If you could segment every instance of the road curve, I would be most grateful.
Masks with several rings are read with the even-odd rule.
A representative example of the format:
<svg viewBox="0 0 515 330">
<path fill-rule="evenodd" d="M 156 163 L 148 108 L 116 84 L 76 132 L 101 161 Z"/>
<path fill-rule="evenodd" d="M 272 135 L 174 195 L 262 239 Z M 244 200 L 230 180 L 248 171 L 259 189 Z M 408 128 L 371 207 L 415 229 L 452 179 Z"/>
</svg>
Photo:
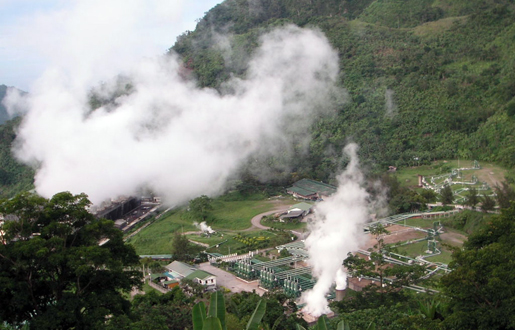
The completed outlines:
<svg viewBox="0 0 515 330">
<path fill-rule="evenodd" d="M 267 216 L 272 214 L 285 212 L 288 209 L 284 209 L 284 207 L 280 207 L 282 208 L 277 208 L 271 211 L 265 212 L 257 215 L 252 218 L 251 221 L 252 226 L 249 228 L 244 231 L 246 231 L 256 229 L 260 229 L 265 230 L 271 228 L 266 226 L 265 226 L 260 223 L 261 219 L 263 216 Z"/>
</svg>

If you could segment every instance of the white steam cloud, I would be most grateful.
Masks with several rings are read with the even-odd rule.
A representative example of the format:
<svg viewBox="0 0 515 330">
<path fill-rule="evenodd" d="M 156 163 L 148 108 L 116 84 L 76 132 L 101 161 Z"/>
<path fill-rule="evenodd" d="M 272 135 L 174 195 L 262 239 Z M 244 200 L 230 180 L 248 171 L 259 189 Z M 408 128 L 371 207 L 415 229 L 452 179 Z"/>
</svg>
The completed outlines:
<svg viewBox="0 0 515 330">
<path fill-rule="evenodd" d="M 368 194 L 363 186 L 364 177 L 359 168 L 356 144 L 349 144 L 344 149 L 345 153 L 350 156 L 350 162 L 344 172 L 337 177 L 339 185 L 336 193 L 318 204 L 316 210 L 316 220 L 309 226 L 310 234 L 304 242 L 309 253 L 309 263 L 313 268 L 313 275 L 317 278 L 317 282 L 313 289 L 304 293 L 302 299 L 306 304 L 304 311 L 314 316 L 318 316 L 330 312 L 327 300 L 325 296 L 329 291 L 332 285 L 336 283 L 338 289 L 344 289 L 346 285 L 346 274 L 341 265 L 349 252 L 356 251 L 364 238 L 363 224 L 369 219 L 369 211 Z"/>
<path fill-rule="evenodd" d="M 395 104 L 394 95 L 394 91 L 390 89 L 386 89 L 385 94 L 385 117 L 389 118 L 393 118 L 397 113 L 398 112 L 396 102 Z"/>
<path fill-rule="evenodd" d="M 80 51 L 88 47 L 82 44 L 76 51 L 71 44 L 64 67 L 55 66 L 40 78 L 25 103 L 27 113 L 18 132 L 18 147 L 15 153 L 22 162 L 37 165 L 35 184 L 37 192 L 47 197 L 65 189 L 74 193 L 86 192 L 94 204 L 122 195 L 136 194 L 141 188 L 150 188 L 171 204 L 183 202 L 202 194 L 214 195 L 222 191 L 227 180 L 249 157 L 278 151 L 290 142 L 287 132 L 307 129 L 316 117 L 332 109 L 328 101 L 334 93 L 338 72 L 338 57 L 323 34 L 317 30 L 287 26 L 268 33 L 261 38 L 261 45 L 249 63 L 245 79 L 233 79 L 227 83 L 232 87 L 232 94 L 221 95 L 215 90 L 197 88 L 194 82 L 185 80 L 180 74 L 182 68 L 178 59 L 173 56 L 145 60 L 136 64 L 131 60 L 128 67 L 115 66 L 132 85 L 132 93 L 118 97 L 110 104 L 91 111 L 88 104 L 92 82 L 103 80 L 102 90 L 108 95 L 121 86 L 105 78 L 105 72 L 95 75 L 99 71 L 93 68 L 100 58 Z M 13 96 L 7 102 L 9 107 L 15 107 L 17 98 Z M 81 31 L 74 24 L 72 31 Z"/>
<path fill-rule="evenodd" d="M 211 226 L 207 225 L 208 224 L 204 221 L 200 223 L 196 222 L 194 222 L 193 225 L 198 228 L 204 233 L 211 234 L 215 233 Z"/>
</svg>

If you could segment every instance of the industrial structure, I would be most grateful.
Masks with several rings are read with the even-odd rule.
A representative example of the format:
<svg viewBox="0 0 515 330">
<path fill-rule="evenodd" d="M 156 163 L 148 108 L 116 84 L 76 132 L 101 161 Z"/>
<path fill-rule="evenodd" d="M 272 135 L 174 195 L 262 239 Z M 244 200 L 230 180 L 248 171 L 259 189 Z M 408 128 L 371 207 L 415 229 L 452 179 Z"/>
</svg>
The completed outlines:
<svg viewBox="0 0 515 330">
<path fill-rule="evenodd" d="M 303 179 L 294 183 L 292 187 L 287 188 L 287 193 L 292 195 L 295 197 L 308 200 L 319 200 L 329 196 L 335 193 L 337 189 L 335 186 L 321 182 L 309 179 Z"/>
<path fill-rule="evenodd" d="M 307 258 L 307 255 L 296 255 L 264 262 L 256 259 L 248 259 L 235 262 L 233 266 L 233 270 L 238 276 L 248 280 L 259 280 L 260 286 L 266 289 L 272 289 L 281 288 L 287 294 L 298 298 L 304 291 L 312 288 L 316 282 L 311 275 L 312 267 L 307 267 L 304 262 Z"/>
</svg>

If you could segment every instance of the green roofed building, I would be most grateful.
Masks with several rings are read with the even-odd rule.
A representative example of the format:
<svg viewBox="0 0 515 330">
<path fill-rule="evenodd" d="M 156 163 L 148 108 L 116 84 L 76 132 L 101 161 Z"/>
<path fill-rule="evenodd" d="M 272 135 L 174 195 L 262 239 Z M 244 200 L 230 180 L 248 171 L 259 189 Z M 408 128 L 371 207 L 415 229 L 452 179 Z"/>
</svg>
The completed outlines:
<svg viewBox="0 0 515 330">
<path fill-rule="evenodd" d="M 287 192 L 295 197 L 304 199 L 313 200 L 324 199 L 322 198 L 327 197 L 335 193 L 337 188 L 335 186 L 309 179 L 303 179 L 294 183 L 292 187 L 287 188 Z"/>
<path fill-rule="evenodd" d="M 185 277 L 185 279 L 188 279 L 205 286 L 211 287 L 209 286 L 216 286 L 216 276 L 208 272 L 201 270 L 197 270 Z"/>
<path fill-rule="evenodd" d="M 168 271 L 173 272 L 179 275 L 179 277 L 185 277 L 189 275 L 195 271 L 197 269 L 193 266 L 179 261 L 174 261 L 168 265 L 164 266 Z"/>
</svg>

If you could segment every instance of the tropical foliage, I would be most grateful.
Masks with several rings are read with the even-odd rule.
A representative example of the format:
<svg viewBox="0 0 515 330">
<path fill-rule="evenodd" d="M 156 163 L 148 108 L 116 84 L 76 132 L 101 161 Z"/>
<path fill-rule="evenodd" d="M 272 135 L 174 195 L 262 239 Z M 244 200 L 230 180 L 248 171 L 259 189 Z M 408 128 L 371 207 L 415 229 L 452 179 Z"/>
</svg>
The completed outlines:
<svg viewBox="0 0 515 330">
<path fill-rule="evenodd" d="M 307 158 L 301 151 L 292 161 L 292 169 L 296 176 L 329 180 L 341 165 L 339 161 L 340 151 L 350 138 L 361 146 L 360 153 L 373 170 L 384 171 L 388 165 L 417 165 L 444 158 L 464 158 L 498 162 L 510 166 L 515 165 L 513 136 L 515 132 L 515 77 L 513 39 L 515 35 L 515 5 L 510 0 L 492 1 L 441 1 L 432 0 L 392 1 L 349 1 L 317 0 L 313 1 L 227 0 L 210 11 L 200 20 L 195 31 L 186 33 L 179 38 L 171 50 L 182 56 L 186 68 L 191 69 L 201 86 L 221 88 L 223 81 L 232 75 L 245 77 L 246 62 L 258 44 L 260 35 L 271 28 L 292 23 L 301 26 L 321 29 L 340 54 L 340 83 L 349 93 L 346 104 L 339 106 L 337 119 L 322 119 L 313 126 L 311 132 L 312 139 Z M 217 42 L 223 34 L 231 47 L 222 49 Z"/>
</svg>

